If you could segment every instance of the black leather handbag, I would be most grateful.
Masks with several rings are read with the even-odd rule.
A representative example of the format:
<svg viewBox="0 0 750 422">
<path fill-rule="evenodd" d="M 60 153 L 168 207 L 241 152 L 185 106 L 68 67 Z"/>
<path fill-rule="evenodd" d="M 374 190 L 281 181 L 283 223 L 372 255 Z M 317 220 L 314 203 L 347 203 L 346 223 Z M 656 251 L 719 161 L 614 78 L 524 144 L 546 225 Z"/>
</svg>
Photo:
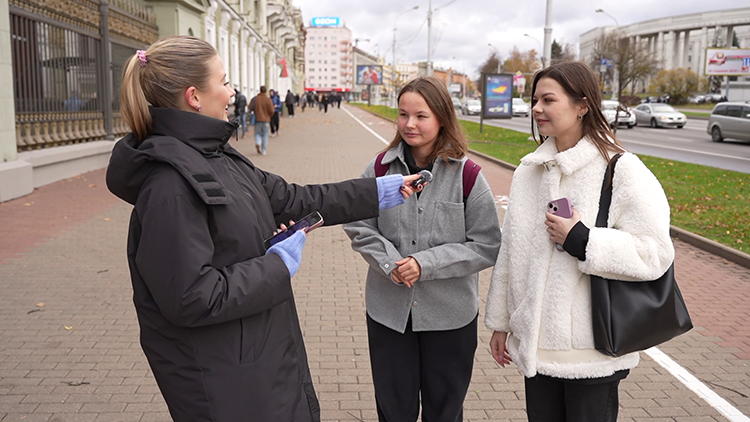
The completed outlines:
<svg viewBox="0 0 750 422">
<path fill-rule="evenodd" d="M 688 311 L 676 282 L 673 263 L 661 277 L 653 281 L 633 282 L 614 280 L 591 275 L 591 289 L 593 329 L 595 348 L 602 353 L 616 357 L 656 346 L 688 331 L 693 327 Z M 603 182 L 596 227 L 607 227 L 615 165 L 620 155 L 613 156 Z"/>
</svg>

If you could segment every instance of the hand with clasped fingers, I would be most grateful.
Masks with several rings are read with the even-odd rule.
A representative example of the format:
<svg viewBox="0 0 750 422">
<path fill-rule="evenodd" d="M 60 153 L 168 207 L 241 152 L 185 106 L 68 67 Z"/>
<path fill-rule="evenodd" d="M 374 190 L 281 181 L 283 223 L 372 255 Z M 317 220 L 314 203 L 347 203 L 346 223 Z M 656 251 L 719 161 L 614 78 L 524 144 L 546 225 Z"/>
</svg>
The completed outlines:
<svg viewBox="0 0 750 422">
<path fill-rule="evenodd" d="M 394 281 L 399 284 L 403 284 L 410 288 L 416 283 L 421 275 L 421 266 L 413 256 L 409 256 L 407 257 L 395 262 L 397 268 L 392 271 L 391 275 Z"/>
</svg>

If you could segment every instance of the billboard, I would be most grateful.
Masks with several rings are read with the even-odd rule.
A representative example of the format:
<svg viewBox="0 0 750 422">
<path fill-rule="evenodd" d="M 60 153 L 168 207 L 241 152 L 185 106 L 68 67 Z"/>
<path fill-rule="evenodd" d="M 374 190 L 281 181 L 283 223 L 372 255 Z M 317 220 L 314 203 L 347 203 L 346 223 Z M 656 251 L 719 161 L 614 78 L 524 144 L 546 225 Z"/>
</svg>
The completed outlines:
<svg viewBox="0 0 750 422">
<path fill-rule="evenodd" d="M 382 77 L 383 69 L 381 65 L 357 65 L 357 85 L 382 85 Z"/>
<path fill-rule="evenodd" d="M 750 75 L 750 49 L 734 49 L 718 48 L 706 48 L 706 59 L 705 76 L 712 76 L 717 75 L 726 76 L 735 76 Z"/>
<path fill-rule="evenodd" d="M 512 98 L 513 74 L 482 74 L 483 83 L 482 108 L 482 115 L 483 119 L 507 118 L 512 118 Z"/>
<path fill-rule="evenodd" d="M 312 26 L 338 26 L 340 21 L 340 18 L 336 17 L 314 17 L 316 18 L 312 18 L 311 25 Z"/>
</svg>

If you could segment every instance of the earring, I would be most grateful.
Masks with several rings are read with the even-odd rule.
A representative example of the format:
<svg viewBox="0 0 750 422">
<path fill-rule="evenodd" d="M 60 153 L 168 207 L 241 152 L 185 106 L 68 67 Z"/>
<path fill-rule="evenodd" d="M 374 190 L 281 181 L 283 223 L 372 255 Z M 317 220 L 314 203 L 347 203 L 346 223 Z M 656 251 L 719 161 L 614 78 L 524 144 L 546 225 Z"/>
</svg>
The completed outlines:
<svg viewBox="0 0 750 422">
<path fill-rule="evenodd" d="M 583 116 L 584 115 L 578 115 L 578 119 L 581 120 L 582 120 Z"/>
<path fill-rule="evenodd" d="M 196 109 L 199 113 L 202 109 L 202 108 L 199 104 Z"/>
</svg>

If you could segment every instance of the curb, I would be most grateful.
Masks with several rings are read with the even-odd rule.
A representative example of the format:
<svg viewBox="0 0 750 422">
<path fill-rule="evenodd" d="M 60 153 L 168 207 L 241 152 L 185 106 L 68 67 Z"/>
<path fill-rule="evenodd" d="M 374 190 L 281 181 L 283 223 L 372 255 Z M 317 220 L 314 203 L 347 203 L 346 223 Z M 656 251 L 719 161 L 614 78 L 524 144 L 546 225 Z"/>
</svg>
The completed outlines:
<svg viewBox="0 0 750 422">
<path fill-rule="evenodd" d="M 670 236 L 679 239 L 700 249 L 750 269 L 750 254 L 739 251 L 706 238 L 675 226 L 670 225 Z M 515 170 L 517 166 L 480 152 L 470 149 L 469 152 L 481 157 L 509 170 Z M 389 121 L 391 121 L 379 115 L 368 110 L 361 109 L 371 114 Z"/>
</svg>

